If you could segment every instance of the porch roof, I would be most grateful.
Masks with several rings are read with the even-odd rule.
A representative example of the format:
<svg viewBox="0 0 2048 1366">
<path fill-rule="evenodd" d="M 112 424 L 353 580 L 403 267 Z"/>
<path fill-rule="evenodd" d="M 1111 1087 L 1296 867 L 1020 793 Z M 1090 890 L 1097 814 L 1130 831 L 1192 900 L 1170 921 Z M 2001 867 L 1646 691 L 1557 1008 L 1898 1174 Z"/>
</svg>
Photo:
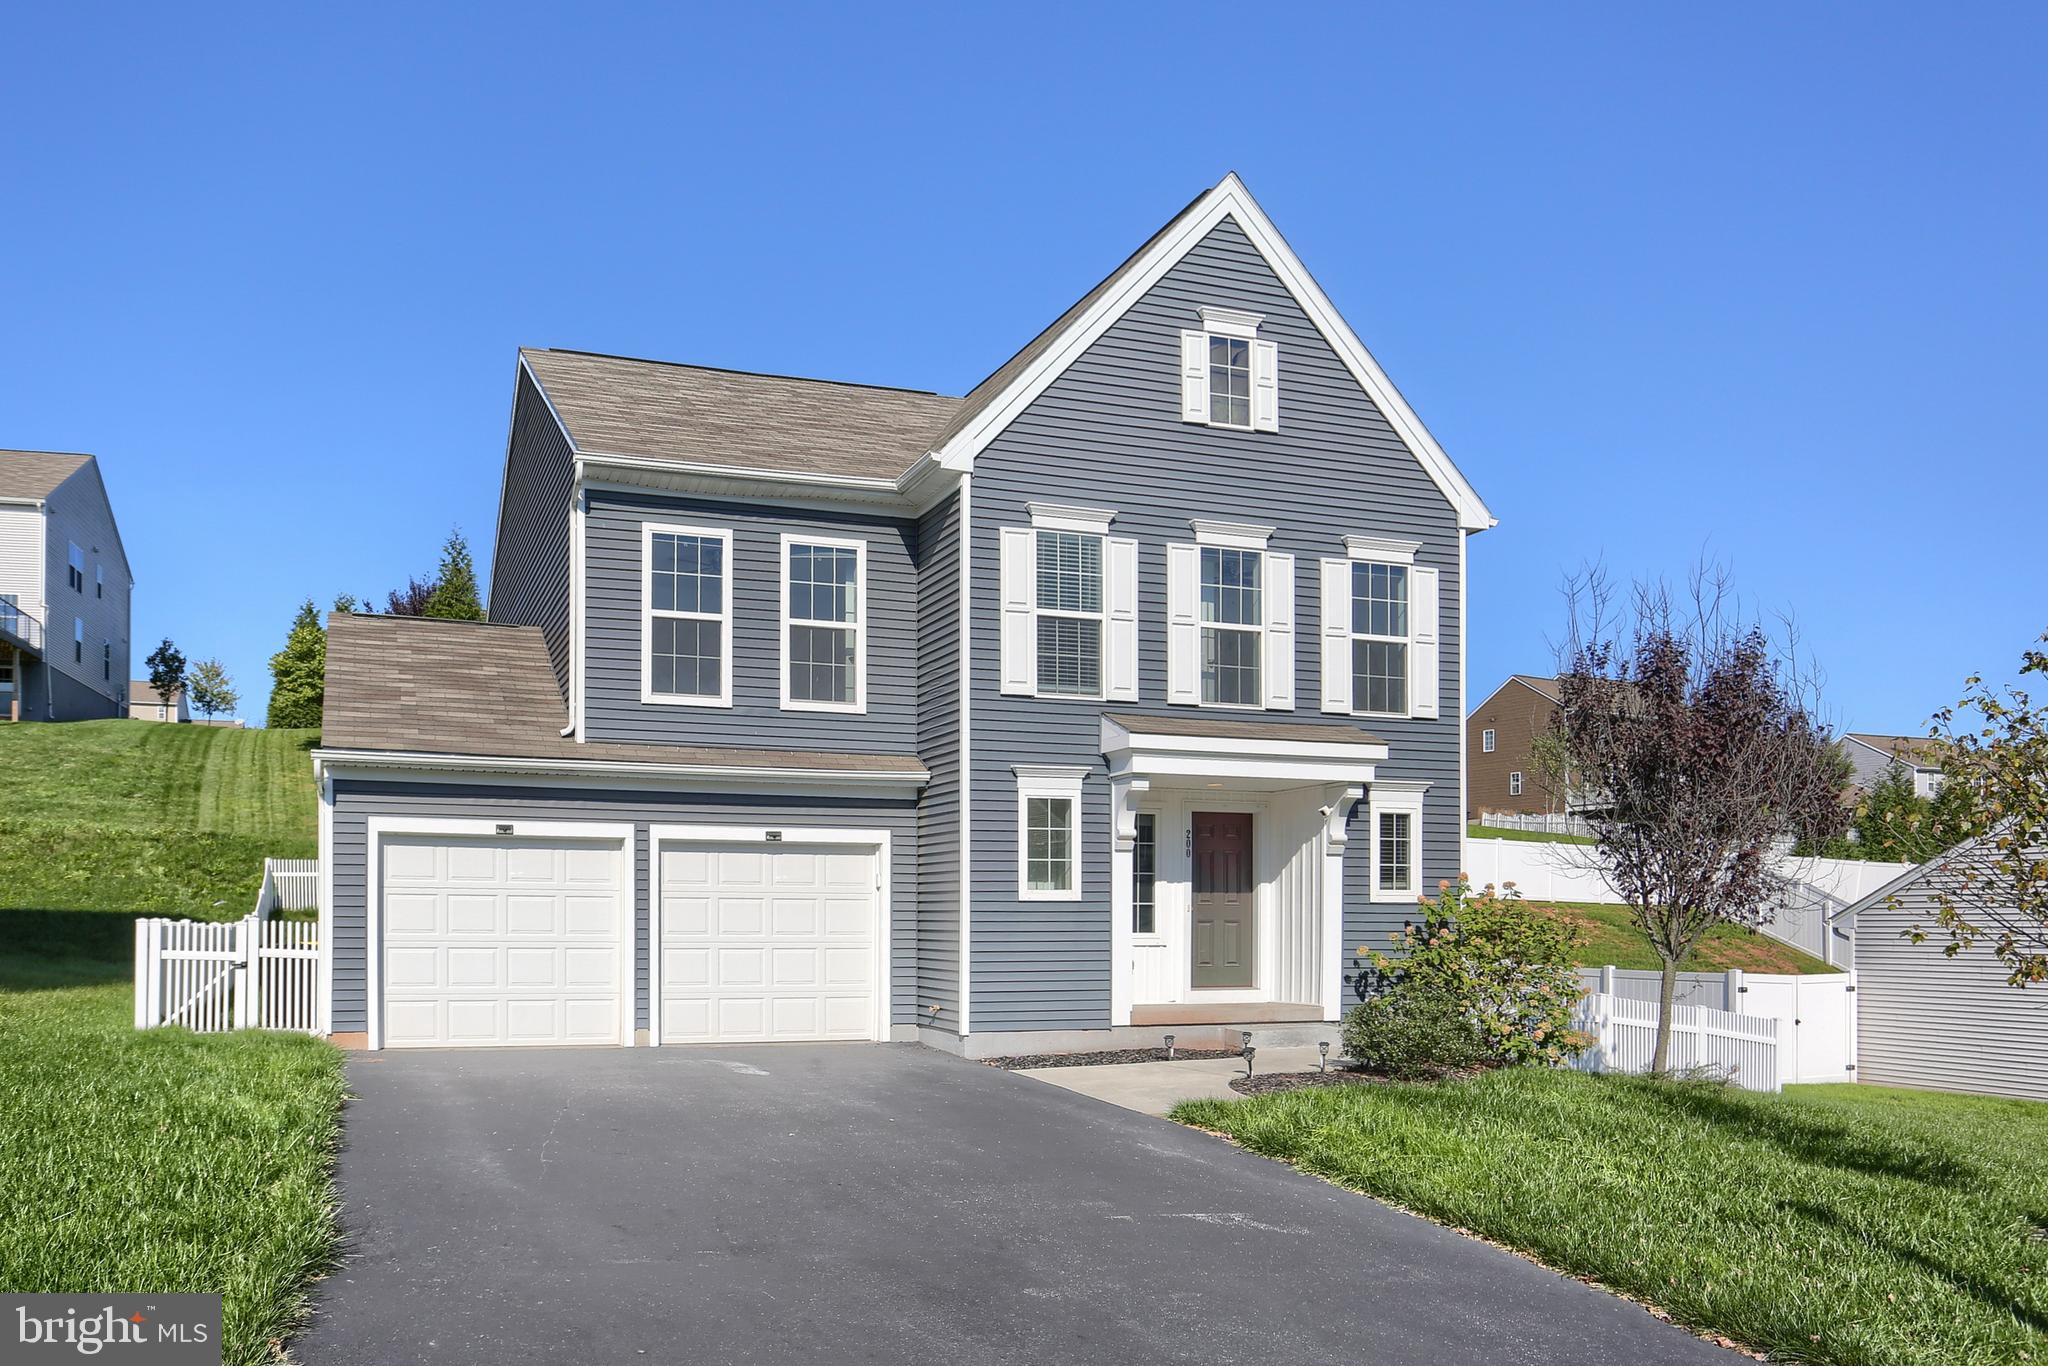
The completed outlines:
<svg viewBox="0 0 2048 1366">
<path fill-rule="evenodd" d="M 1217 779 L 1264 787 L 1311 783 L 1362 785 L 1373 781 L 1375 763 L 1389 756 L 1386 742 L 1356 727 L 1339 724 L 1266 721 L 1239 721 L 1207 716 L 1147 716 L 1106 713 L 1101 717 L 1101 746 L 1113 779 Z"/>
</svg>

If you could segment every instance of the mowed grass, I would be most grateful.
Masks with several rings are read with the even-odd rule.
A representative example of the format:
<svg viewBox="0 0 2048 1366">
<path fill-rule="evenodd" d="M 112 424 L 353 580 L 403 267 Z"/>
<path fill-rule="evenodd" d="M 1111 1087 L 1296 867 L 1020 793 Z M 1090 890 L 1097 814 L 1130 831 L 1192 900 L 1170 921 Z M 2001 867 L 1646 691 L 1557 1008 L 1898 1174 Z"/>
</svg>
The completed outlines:
<svg viewBox="0 0 2048 1366">
<path fill-rule="evenodd" d="M 1189 1101 L 1173 1118 L 1223 1133 L 1252 1150 L 1526 1252 L 1558 1270 L 1585 1276 L 1661 1307 L 1687 1327 L 1731 1337 L 1778 1360 L 1863 1366 L 2048 1361 L 2048 1105 L 1857 1086 L 1797 1087 L 1771 1097 L 1711 1086 L 1523 1068 L 1450 1083 L 1309 1089 L 1236 1101 Z"/>
<path fill-rule="evenodd" d="M 127 962 L 0 953 L 0 1220 L 0 1290 L 12 1292 L 222 1292 L 226 1362 L 263 1363 L 300 1312 L 303 1285 L 331 1259 L 335 1238 L 329 1174 L 343 1089 L 340 1053 L 313 1038 L 261 1032 L 199 1037 L 179 1028 L 135 1032 Z"/>
<path fill-rule="evenodd" d="M 341 1054 L 317 1039 L 255 1032 L 200 1037 L 178 1028 L 135 1032 L 132 1014 L 132 921 L 138 914 L 238 920 L 253 908 L 263 858 L 316 854 L 316 807 L 309 752 L 315 735 L 115 721 L 0 726 L 0 1127 L 0 1291 L 204 1291 L 224 1294 L 226 1361 L 267 1362 L 300 1310 L 304 1285 L 331 1257 L 335 1234 L 329 1175 L 343 1093 Z"/>
<path fill-rule="evenodd" d="M 310 755 L 318 732 L 306 730 L 245 730 L 124 720 L 0 725 L 0 773 L 6 774 L 7 816 L 58 826 L 77 823 L 139 831 L 169 830 L 292 841 L 309 847 L 315 839 L 315 792 Z"/>
<path fill-rule="evenodd" d="M 118 721 L 0 726 L 0 767 L 7 799 L 0 811 L 0 911 L 106 911 L 212 919 L 239 919 L 253 907 L 264 857 L 312 857 L 317 853 L 316 802 L 310 756 L 317 732 L 247 730 Z"/>
<path fill-rule="evenodd" d="M 1584 844 L 1592 844 L 1596 841 L 1590 837 L 1564 833 L 1553 833 L 1517 829 L 1492 827 L 1474 823 L 1468 826 L 1468 835 L 1472 838 L 1500 839 L 1517 841 Z"/>
<path fill-rule="evenodd" d="M 1641 933 L 1631 925 L 1628 908 L 1613 904 L 1560 902 L 1537 904 L 1541 910 L 1570 924 L 1578 936 L 1577 961 L 1588 968 L 1609 965 L 1624 969 L 1658 970 L 1662 964 Z M 1682 971 L 1719 972 L 1735 969 L 1762 974 L 1825 974 L 1839 971 L 1820 959 L 1756 931 L 1730 924 L 1712 927 L 1682 967 Z"/>
</svg>

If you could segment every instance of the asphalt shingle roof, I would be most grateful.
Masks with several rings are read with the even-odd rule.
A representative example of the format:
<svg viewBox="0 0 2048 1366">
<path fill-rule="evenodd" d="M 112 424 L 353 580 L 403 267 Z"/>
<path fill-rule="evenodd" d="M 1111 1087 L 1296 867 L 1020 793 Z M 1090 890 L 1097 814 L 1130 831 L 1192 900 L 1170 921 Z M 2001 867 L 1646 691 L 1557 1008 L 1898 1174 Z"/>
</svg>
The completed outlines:
<svg viewBox="0 0 2048 1366">
<path fill-rule="evenodd" d="M 1105 713 L 1105 718 L 1134 734 L 1202 738 L 1315 743 L 1350 743 L 1364 745 L 1384 745 L 1385 740 L 1352 726 L 1330 723 L 1299 723 L 1242 721 L 1211 717 L 1179 715 L 1169 716 Z"/>
<path fill-rule="evenodd" d="M 42 499 L 47 497 L 62 483 L 81 468 L 93 462 L 94 457 L 86 454 L 13 450 L 0 450 L 0 498 Z"/>
<path fill-rule="evenodd" d="M 910 755 L 833 753 L 710 746 L 577 743 L 560 735 L 569 717 L 538 628 L 406 617 L 335 613 L 328 626 L 323 747 L 331 750 L 658 764 L 682 767 L 720 766 L 923 776 L 923 766 Z"/>
</svg>

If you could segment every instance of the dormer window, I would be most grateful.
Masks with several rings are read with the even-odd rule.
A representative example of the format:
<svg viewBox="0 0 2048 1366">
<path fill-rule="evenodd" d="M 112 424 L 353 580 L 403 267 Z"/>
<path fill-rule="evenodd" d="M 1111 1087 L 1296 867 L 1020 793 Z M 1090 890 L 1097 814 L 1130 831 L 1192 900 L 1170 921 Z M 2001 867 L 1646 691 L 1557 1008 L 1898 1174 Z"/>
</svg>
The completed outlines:
<svg viewBox="0 0 2048 1366">
<path fill-rule="evenodd" d="M 1219 308 L 1201 309 L 1202 328 L 1182 333 L 1183 420 L 1215 427 L 1251 431 L 1277 431 L 1277 343 L 1258 337 L 1264 315 Z"/>
</svg>

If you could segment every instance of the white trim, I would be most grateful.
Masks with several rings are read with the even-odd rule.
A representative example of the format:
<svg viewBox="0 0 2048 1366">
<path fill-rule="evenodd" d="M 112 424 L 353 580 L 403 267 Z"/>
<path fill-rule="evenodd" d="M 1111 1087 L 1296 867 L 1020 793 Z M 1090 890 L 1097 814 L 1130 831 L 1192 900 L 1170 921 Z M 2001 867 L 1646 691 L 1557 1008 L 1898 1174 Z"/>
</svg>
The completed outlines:
<svg viewBox="0 0 2048 1366">
<path fill-rule="evenodd" d="M 1035 529 L 1059 530 L 1106 536 L 1116 514 L 1114 510 L 1031 501 L 1024 504 Z"/>
<path fill-rule="evenodd" d="M 1461 527 L 1476 530 L 1496 525 L 1496 519 L 1428 431 L 1233 173 L 1210 191 L 1138 259 L 1036 359 L 937 453 L 950 468 L 963 469 L 1067 368 L 1159 281 L 1178 261 L 1226 217 L 1234 219 L 1439 488 L 1458 511 Z"/>
<path fill-rule="evenodd" d="M 1197 309 L 1202 321 L 1202 330 L 1208 333 L 1249 340 L 1255 338 L 1266 315 L 1228 308 L 1204 306 Z"/>
<path fill-rule="evenodd" d="M 1372 784 L 1368 794 L 1368 899 L 1375 904 L 1412 904 L 1421 892 L 1423 877 L 1423 857 L 1424 795 L 1430 784 L 1408 780 L 1382 779 Z M 1410 886 L 1383 890 L 1380 883 L 1380 842 L 1379 817 L 1383 814 L 1407 815 L 1409 819 Z"/>
<path fill-rule="evenodd" d="M 1421 541 L 1363 535 L 1347 535 L 1343 538 L 1349 558 L 1358 560 L 1407 565 L 1413 564 L 1421 545 Z"/>
<path fill-rule="evenodd" d="M 1467 551 L 1469 532 L 1458 535 L 1457 593 L 1458 666 L 1457 675 L 1459 725 L 1458 729 L 1459 785 L 1455 794 L 1457 870 L 1469 869 L 1466 846 L 1469 833 L 1466 813 L 1470 790 L 1469 769 L 1469 727 L 1462 719 L 1467 713 Z"/>
<path fill-rule="evenodd" d="M 1319 908 L 1322 918 L 1322 992 L 1327 1021 L 1340 1021 L 1345 1007 L 1343 998 L 1345 867 L 1349 836 L 1349 822 L 1358 803 L 1364 799 L 1365 789 L 1358 785 L 1347 785 L 1322 809 L 1324 817 L 1322 882 L 1319 888 Z"/>
<path fill-rule="evenodd" d="M 619 1046 L 633 1047 L 637 994 L 637 867 L 634 825 L 571 821 L 498 820 L 486 818 L 372 817 L 366 821 L 366 915 L 365 924 L 366 1044 L 371 1051 L 384 1047 L 384 1027 L 382 842 L 388 837 L 445 837 L 470 839 L 553 840 L 576 839 L 619 844 L 620 870 L 622 983 Z M 512 825 L 514 834 L 500 833 L 499 825 Z"/>
<path fill-rule="evenodd" d="M 1215 777 L 1226 774 L 1230 779 L 1287 780 L 1303 784 L 1322 783 L 1361 785 L 1372 782 L 1376 764 L 1389 756 L 1385 743 L 1351 743 L 1158 735 L 1131 731 L 1108 715 L 1102 716 L 1098 745 L 1108 761 L 1111 782 L 1126 777 Z"/>
<path fill-rule="evenodd" d="M 333 1034 L 334 924 L 334 795 L 332 775 L 316 757 L 314 765 L 318 794 L 318 896 L 317 935 L 319 954 L 317 970 L 319 1002 L 317 1028 L 322 1035 Z"/>
<path fill-rule="evenodd" d="M 1526 785 L 1524 771 L 1511 771 L 1508 776 L 1508 795 L 1518 797 L 1524 795 L 1524 790 Z"/>
<path fill-rule="evenodd" d="M 1416 714 L 1415 654 L 1416 650 L 1415 568 L 1411 562 L 1392 562 L 1352 556 L 1352 565 L 1380 565 L 1403 570 L 1403 593 L 1404 613 L 1408 621 L 1408 632 L 1403 636 L 1381 635 L 1355 630 L 1358 592 L 1355 575 L 1347 573 L 1344 624 L 1345 645 L 1344 666 L 1353 679 L 1349 687 L 1352 716 L 1371 718 L 1410 718 Z M 1355 643 L 1361 641 L 1379 644 L 1400 644 L 1404 647 L 1403 689 L 1406 706 L 1398 711 L 1373 710 L 1362 706 L 1357 695 L 1355 664 Z"/>
<path fill-rule="evenodd" d="M 1075 525 L 1058 525 L 1051 521 L 1041 525 L 1035 513 L 1030 533 L 1030 562 L 1025 571 L 1028 582 L 1025 586 L 1030 605 L 1029 618 L 1030 690 L 1009 695 L 1047 699 L 1098 702 L 1107 699 L 1110 669 L 1111 593 L 1111 541 L 1105 532 Z M 1089 536 L 1099 541 L 1098 570 L 1098 608 L 1093 612 L 1044 607 L 1040 604 L 1037 549 L 1040 535 L 1047 533 Z M 1095 621 L 1098 626 L 1098 687 L 1091 692 L 1048 691 L 1041 686 L 1040 662 L 1036 647 L 1040 619 L 1047 616 L 1074 621 Z"/>
<path fill-rule="evenodd" d="M 1139 799 L 1151 789 L 1150 780 L 1127 776 L 1112 779 L 1110 809 L 1111 853 L 1111 1026 L 1129 1026 L 1133 1001 L 1134 946 L 1139 940 L 1134 928 L 1134 860 L 1137 816 L 1145 813 L 1154 816 L 1155 931 L 1145 937 L 1147 944 L 1160 941 L 1157 894 L 1160 848 L 1159 832 L 1161 825 L 1157 812 L 1139 812 Z"/>
<path fill-rule="evenodd" d="M 1271 526 L 1192 517 L 1190 523 L 1198 545 L 1266 551 L 1275 528 Z"/>
<path fill-rule="evenodd" d="M 587 621 L 587 533 L 588 491 L 583 482 L 581 465 L 578 461 L 573 468 L 571 517 L 570 609 L 570 723 L 575 739 L 580 743 L 587 739 L 586 709 Z"/>
<path fill-rule="evenodd" d="M 1487 754 L 1496 753 L 1497 741 L 1497 728 L 1488 727 L 1481 730 L 1481 752 Z"/>
<path fill-rule="evenodd" d="M 327 764 L 345 768 L 351 777 L 444 772 L 471 775 L 546 775 L 568 780 L 587 779 L 590 786 L 617 786 L 622 779 L 649 779 L 656 785 L 701 786 L 706 779 L 722 782 L 743 781 L 790 787 L 815 784 L 864 788 L 917 788 L 929 781 L 928 770 L 889 771 L 734 764 L 697 764 L 436 754 L 404 751 L 347 751 L 322 749 L 313 753 Z"/>
<path fill-rule="evenodd" d="M 1011 767 L 1017 781 L 1016 819 L 1017 823 L 1017 896 L 1020 901 L 1081 901 L 1085 863 L 1081 840 L 1083 783 L 1090 770 L 1088 766 L 1019 764 Z M 1069 805 L 1070 886 L 1058 889 L 1032 889 L 1028 884 L 1028 808 L 1032 799 L 1067 800 Z"/>
<path fill-rule="evenodd" d="M 781 709 L 791 711 L 812 711 L 860 714 L 867 710 L 867 650 L 869 603 L 867 581 L 867 544 L 866 539 L 784 532 L 780 536 L 779 565 L 781 600 L 778 651 Z M 854 616 L 851 622 L 795 621 L 791 614 L 790 552 L 796 546 L 854 550 L 855 554 Z M 790 688 L 790 633 L 798 623 L 854 632 L 853 695 L 851 702 L 840 702 L 793 699 Z"/>
<path fill-rule="evenodd" d="M 643 704 L 730 708 L 732 704 L 732 680 L 734 672 L 733 602 L 737 592 L 732 529 L 644 521 L 641 536 L 641 590 L 640 619 L 641 699 Z M 652 602 L 653 540 L 656 535 L 688 536 L 719 540 L 722 546 L 720 613 L 657 611 Z M 720 690 L 715 696 L 655 693 L 652 675 L 653 623 L 657 615 L 679 620 L 718 621 L 721 625 Z"/>
<path fill-rule="evenodd" d="M 892 835 L 888 829 L 788 826 L 649 825 L 649 1046 L 661 1046 L 661 856 L 664 844 L 758 844 L 772 851 L 790 846 L 839 845 L 872 848 L 877 864 L 876 975 L 875 1041 L 888 1042 L 892 1020 L 891 935 L 892 911 Z"/>
<path fill-rule="evenodd" d="M 958 978 L 955 985 L 958 1034 L 964 1039 L 971 1029 L 972 891 L 972 838 L 973 828 L 971 735 L 973 566 L 972 475 L 964 472 L 960 479 L 959 544 L 957 556 L 959 568 L 957 611 L 959 622 L 957 695 L 959 711 L 958 801 L 956 818 L 959 844 L 958 895 Z"/>
</svg>

